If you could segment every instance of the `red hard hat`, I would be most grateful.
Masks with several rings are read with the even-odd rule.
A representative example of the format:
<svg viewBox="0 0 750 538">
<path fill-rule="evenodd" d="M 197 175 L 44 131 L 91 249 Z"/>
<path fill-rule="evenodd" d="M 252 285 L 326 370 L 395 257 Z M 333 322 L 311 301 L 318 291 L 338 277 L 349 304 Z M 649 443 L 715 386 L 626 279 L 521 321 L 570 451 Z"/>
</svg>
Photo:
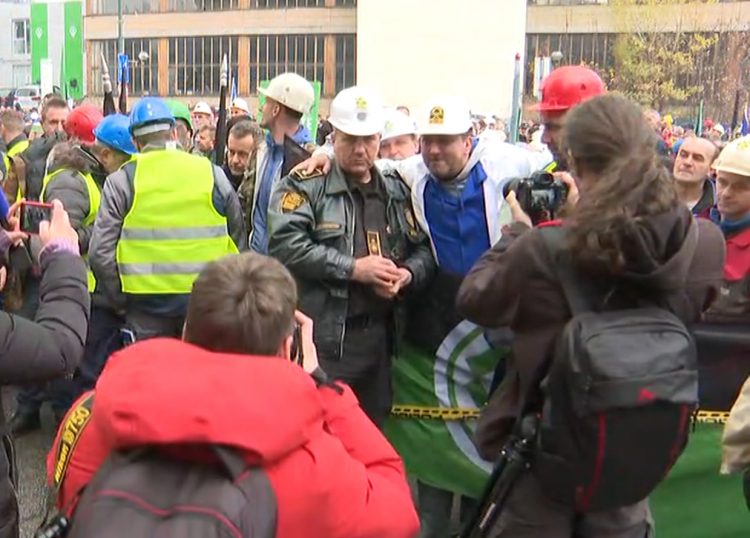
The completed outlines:
<svg viewBox="0 0 750 538">
<path fill-rule="evenodd" d="M 565 111 L 589 99 L 605 93 L 606 89 L 604 83 L 597 73 L 590 69 L 582 66 L 569 65 L 557 68 L 550 73 L 541 83 L 542 101 L 536 106 L 537 110 L 542 112 Z"/>
<path fill-rule="evenodd" d="M 95 140 L 94 130 L 103 118 L 103 114 L 99 108 L 92 105 L 82 105 L 77 107 L 69 114 L 65 124 L 65 131 L 69 137 L 77 139 L 86 144 L 94 144 Z"/>
</svg>

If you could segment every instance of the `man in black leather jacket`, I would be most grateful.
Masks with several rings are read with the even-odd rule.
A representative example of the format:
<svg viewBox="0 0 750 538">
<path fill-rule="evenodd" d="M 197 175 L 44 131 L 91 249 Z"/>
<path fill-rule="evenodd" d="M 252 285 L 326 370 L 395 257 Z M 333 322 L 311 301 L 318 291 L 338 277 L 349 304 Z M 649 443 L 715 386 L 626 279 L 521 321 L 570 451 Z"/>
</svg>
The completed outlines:
<svg viewBox="0 0 750 538">
<path fill-rule="evenodd" d="M 335 126 L 334 162 L 329 173 L 296 173 L 282 179 L 269 204 L 269 253 L 284 263 L 298 281 L 300 308 L 314 319 L 316 342 L 322 365 L 332 376 L 350 384 L 368 416 L 380 427 L 391 408 L 390 365 L 401 319 L 403 293 L 425 286 L 435 271 L 435 264 L 427 237 L 418 227 L 413 212 L 409 189 L 394 172 L 380 173 L 374 165 L 384 121 L 383 110 L 376 95 L 364 89 L 355 87 L 341 92 L 331 105 L 331 123 Z"/>
</svg>

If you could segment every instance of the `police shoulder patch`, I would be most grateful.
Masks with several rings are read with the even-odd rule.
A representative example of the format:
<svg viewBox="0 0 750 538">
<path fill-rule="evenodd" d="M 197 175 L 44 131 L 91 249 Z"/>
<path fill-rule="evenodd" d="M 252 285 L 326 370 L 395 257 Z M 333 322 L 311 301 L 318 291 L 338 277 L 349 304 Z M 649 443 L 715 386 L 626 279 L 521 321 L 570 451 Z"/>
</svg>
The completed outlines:
<svg viewBox="0 0 750 538">
<path fill-rule="evenodd" d="M 301 180 L 305 180 L 312 179 L 318 177 L 322 177 L 324 174 L 321 169 L 316 168 L 312 172 L 308 172 L 304 169 L 300 170 L 294 172 L 295 177 Z"/>
<path fill-rule="evenodd" d="M 281 199 L 280 208 L 283 213 L 287 213 L 292 212 L 299 208 L 305 201 L 305 197 L 301 194 L 293 191 L 288 192 L 284 193 Z"/>
</svg>

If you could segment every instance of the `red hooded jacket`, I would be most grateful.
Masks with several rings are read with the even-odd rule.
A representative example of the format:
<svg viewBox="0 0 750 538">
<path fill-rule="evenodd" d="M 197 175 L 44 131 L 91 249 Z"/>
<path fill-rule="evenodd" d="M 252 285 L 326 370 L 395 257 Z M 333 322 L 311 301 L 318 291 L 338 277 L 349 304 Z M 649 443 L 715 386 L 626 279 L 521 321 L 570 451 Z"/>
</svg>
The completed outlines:
<svg viewBox="0 0 750 538">
<path fill-rule="evenodd" d="M 333 538 L 337 537 L 408 538 L 418 534 L 419 524 L 400 457 L 360 408 L 350 388 L 343 386 L 343 395 L 326 386 L 317 389 L 313 380 L 297 365 L 280 359 L 213 353 L 177 340 L 157 339 L 135 344 L 111 357 L 97 384 L 90 419 L 70 451 L 66 473 L 58 499 L 58 506 L 71 513 L 76 495 L 113 450 L 147 444 L 170 445 L 169 453 L 174 454 L 175 446 L 214 443 L 238 447 L 247 454 L 247 463 L 260 463 L 267 473 L 278 500 L 278 538 Z M 69 418 L 76 413 L 76 404 L 63 422 L 46 464 L 51 484 L 58 463 L 58 448 Z M 177 457 L 194 458 L 187 449 Z"/>
</svg>

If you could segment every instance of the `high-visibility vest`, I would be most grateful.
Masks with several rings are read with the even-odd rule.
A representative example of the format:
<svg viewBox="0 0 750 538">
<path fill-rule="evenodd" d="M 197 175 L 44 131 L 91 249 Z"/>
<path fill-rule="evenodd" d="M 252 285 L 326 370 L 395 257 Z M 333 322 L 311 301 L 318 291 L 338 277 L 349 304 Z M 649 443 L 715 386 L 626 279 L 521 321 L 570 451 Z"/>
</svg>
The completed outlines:
<svg viewBox="0 0 750 538">
<path fill-rule="evenodd" d="M 157 150 L 139 155 L 136 161 L 133 182 L 133 203 L 124 220 L 116 251 L 116 258 L 123 292 L 130 294 L 187 294 L 191 292 L 193 283 L 205 265 L 226 255 L 239 253 L 229 233 L 226 217 L 220 214 L 213 205 L 214 175 L 210 160 L 175 150 Z"/>
<path fill-rule="evenodd" d="M 22 140 L 18 142 L 3 155 L 3 159 L 5 167 L 5 176 L 3 180 L 7 179 L 7 175 L 10 171 L 11 167 L 10 158 L 14 157 L 22 153 L 29 147 L 30 143 L 28 140 Z M 20 184 L 19 183 L 15 198 L 8 201 L 12 204 L 19 200 L 22 196 Z"/>
<path fill-rule="evenodd" d="M 101 203 L 101 193 L 97 184 L 90 173 L 84 174 L 79 171 L 74 171 L 86 184 L 89 200 L 89 211 L 82 222 L 82 226 L 89 226 L 93 225 Z M 49 174 L 44 177 L 40 197 L 42 201 L 49 202 L 45 199 L 46 189 L 50 182 L 58 175 L 64 171 L 68 170 L 73 171 L 65 168 L 61 168 Z M 87 271 L 88 291 L 93 293 L 96 286 L 96 281 L 93 273 L 89 267 Z M 88 266 L 88 256 L 86 253 L 83 257 Z"/>
</svg>

